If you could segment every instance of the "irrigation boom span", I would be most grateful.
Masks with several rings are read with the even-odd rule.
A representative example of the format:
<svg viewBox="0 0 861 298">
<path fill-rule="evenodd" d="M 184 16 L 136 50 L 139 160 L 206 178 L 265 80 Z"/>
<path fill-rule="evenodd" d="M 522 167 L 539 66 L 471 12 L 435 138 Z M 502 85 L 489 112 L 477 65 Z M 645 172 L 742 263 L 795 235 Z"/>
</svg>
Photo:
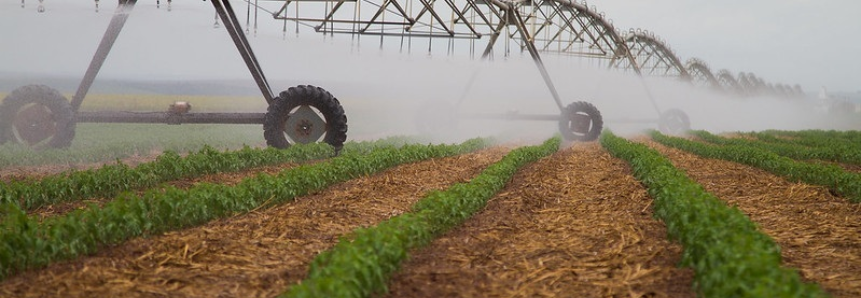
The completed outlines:
<svg viewBox="0 0 861 298">
<path fill-rule="evenodd" d="M 413 38 L 448 40 L 447 52 L 454 52 L 454 43 L 466 43 L 472 56 L 479 52 L 482 59 L 491 59 L 500 46 L 507 56 L 512 46 L 530 55 L 560 112 L 554 115 L 470 115 L 471 117 L 514 120 L 541 120 L 556 121 L 563 136 L 568 140 L 589 141 L 597 139 L 603 125 L 603 119 L 597 108 L 586 102 L 563 103 L 541 58 L 541 54 L 554 54 L 595 60 L 601 65 L 637 74 L 676 77 L 695 84 L 738 95 L 754 95 L 766 93 L 786 97 L 802 96 L 801 86 L 771 85 L 751 73 L 740 73 L 736 78 L 726 69 L 714 75 L 706 63 L 698 59 L 691 59 L 684 65 L 668 45 L 651 33 L 640 30 L 618 31 L 602 13 L 582 2 L 555 0 L 243 0 L 246 7 L 245 32 L 234 8 L 229 0 L 210 0 L 216 15 L 216 26 L 224 25 L 269 107 L 266 113 L 191 113 L 189 103 L 177 102 L 166 112 L 133 113 L 129 112 L 78 112 L 80 107 L 137 1 L 133 0 L 118 0 L 118 6 L 74 96 L 68 101 L 54 89 L 39 85 L 24 86 L 12 92 L 0 106 L 0 143 L 11 140 L 34 147 L 67 147 L 71 142 L 77 122 L 171 123 L 201 123 L 263 124 L 265 137 L 269 146 L 286 147 L 292 143 L 327 142 L 338 150 L 346 139 L 346 116 L 338 100 L 320 87 L 298 86 L 275 94 L 246 36 L 252 21 L 256 30 L 259 10 L 282 22 L 286 33 L 288 23 L 325 34 L 379 35 L 381 47 L 385 38 L 398 38 L 401 46 L 411 47 Z M 628 121 L 655 122 L 666 132 L 679 132 L 689 128 L 690 122 L 685 112 L 673 109 L 662 111 L 644 83 L 642 84 L 659 119 Z M 38 12 L 44 12 L 44 0 L 39 0 Z M 97 11 L 100 0 L 94 0 Z"/>
</svg>

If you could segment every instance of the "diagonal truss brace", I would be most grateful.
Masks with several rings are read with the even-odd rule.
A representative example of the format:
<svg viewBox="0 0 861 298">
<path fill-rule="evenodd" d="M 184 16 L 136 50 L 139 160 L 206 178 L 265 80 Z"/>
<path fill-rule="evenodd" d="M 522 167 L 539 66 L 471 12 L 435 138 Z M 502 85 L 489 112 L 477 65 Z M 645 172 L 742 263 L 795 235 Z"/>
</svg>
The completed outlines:
<svg viewBox="0 0 861 298">
<path fill-rule="evenodd" d="M 210 0 L 218 15 L 220 17 L 233 41 L 241 55 L 265 99 L 268 104 L 272 104 L 274 97 L 271 88 L 262 70 L 261 65 L 257 59 L 245 35 L 242 31 L 239 21 L 233 9 L 228 0 Z"/>
<path fill-rule="evenodd" d="M 84 98 L 88 92 L 107 57 L 116 40 L 127 20 L 137 1 L 135 0 L 119 0 L 118 6 L 101 41 L 77 90 L 71 101 L 71 105 L 74 111 L 78 110 Z"/>
</svg>

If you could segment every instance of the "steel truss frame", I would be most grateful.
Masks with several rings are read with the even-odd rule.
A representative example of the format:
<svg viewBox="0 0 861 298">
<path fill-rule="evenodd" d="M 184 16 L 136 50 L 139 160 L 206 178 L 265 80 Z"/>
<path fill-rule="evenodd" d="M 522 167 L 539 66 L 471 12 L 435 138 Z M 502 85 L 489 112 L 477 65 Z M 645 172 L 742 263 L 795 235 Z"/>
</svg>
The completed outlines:
<svg viewBox="0 0 861 298">
<path fill-rule="evenodd" d="M 662 121 L 665 116 L 642 79 L 643 75 L 652 75 L 678 77 L 688 81 L 702 81 L 714 87 L 732 88 L 744 94 L 755 94 L 767 91 L 784 94 L 801 89 L 768 84 L 751 74 L 740 73 L 737 81 L 727 72 L 721 72 L 716 79 L 704 62 L 694 59 L 685 66 L 664 42 L 648 32 L 635 30 L 623 35 L 596 9 L 570 0 L 254 0 L 256 29 L 258 2 L 281 2 L 278 9 L 271 13 L 273 18 L 285 22 L 292 22 L 313 28 L 317 32 L 329 34 L 378 35 L 381 47 L 385 36 L 401 37 L 401 48 L 405 39 L 419 38 L 459 40 L 470 40 L 470 50 L 476 50 L 475 40 L 487 40 L 481 59 L 492 59 L 501 37 L 505 40 L 505 56 L 509 53 L 512 43 L 530 55 L 561 114 L 552 115 L 525 115 L 521 114 L 483 115 L 477 118 L 560 121 L 560 128 L 572 116 L 563 103 L 541 57 L 541 53 L 547 53 L 606 61 L 609 67 L 633 71 L 640 77 L 648 97 L 661 120 L 618 121 L 655 123 Z M 118 5 L 112 19 L 70 104 L 78 122 L 166 123 L 171 124 L 194 123 L 263 124 L 267 113 L 191 113 L 186 109 L 172 109 L 166 112 L 133 113 L 129 112 L 78 112 L 80 106 L 138 0 L 118 0 Z M 221 20 L 266 102 L 271 105 L 275 97 L 261 65 L 253 51 L 229 0 L 210 0 L 216 13 L 216 20 Z M 594 117 L 600 122 L 602 118 L 596 109 Z M 250 11 L 253 0 L 245 0 Z M 454 51 L 450 41 L 450 52 Z"/>
<path fill-rule="evenodd" d="M 499 37 L 503 36 L 517 43 L 522 51 L 528 51 L 535 63 L 557 106 L 562 110 L 564 106 L 541 58 L 540 53 L 551 53 L 610 60 L 628 60 L 638 69 L 624 42 L 612 25 L 599 14 L 576 2 L 556 0 L 505 1 L 493 0 L 466 0 L 458 3 L 453 0 L 382 0 L 381 4 L 365 0 L 282 0 L 277 2 L 284 2 L 278 10 L 273 13 L 273 18 L 289 22 L 305 22 L 316 31 L 325 34 L 377 35 L 381 37 L 392 36 L 410 39 L 414 37 L 461 39 L 478 39 L 489 36 L 482 58 L 489 59 L 499 41 Z M 322 18 L 306 17 L 299 12 L 314 11 L 324 10 Z M 529 116 L 528 120 L 551 118 L 540 116 L 535 117 Z M 363 4 L 372 8 L 363 10 Z"/>
<path fill-rule="evenodd" d="M 715 77 L 707 63 L 699 59 L 695 58 L 690 58 L 686 64 L 686 68 L 690 77 L 691 82 L 698 85 L 703 86 L 717 90 L 722 90 L 721 86 L 716 77 Z"/>
<path fill-rule="evenodd" d="M 637 62 L 631 63 L 617 63 L 610 66 L 623 69 L 632 69 L 634 65 L 638 66 L 643 74 L 648 75 L 671 77 L 678 77 L 684 80 L 690 80 L 691 77 L 684 65 L 671 49 L 662 41 L 653 34 L 649 33 L 648 31 L 632 30 L 625 37 L 625 41 L 633 58 Z"/>
<path fill-rule="evenodd" d="M 296 0 L 254 0 L 266 2 L 282 2 L 279 9 L 271 14 L 274 19 L 306 24 L 318 32 L 326 34 L 378 35 L 381 39 L 386 36 L 405 38 L 488 39 L 481 58 L 490 59 L 501 36 L 516 43 L 522 51 L 527 51 L 534 61 L 557 106 L 562 110 L 564 106 L 539 53 L 548 53 L 609 61 L 608 66 L 632 71 L 637 74 L 676 77 L 689 81 L 702 81 L 709 85 L 741 94 L 755 94 L 764 90 L 778 92 L 777 87 L 771 87 L 751 74 L 740 73 L 736 80 L 727 71 L 714 76 L 705 63 L 697 59 L 690 60 L 686 66 L 663 41 L 647 31 L 629 30 L 624 36 L 600 13 L 582 3 L 561 0 Z M 263 113 L 238 114 L 232 113 L 193 114 L 185 113 L 180 115 L 160 112 L 142 113 L 78 112 L 78 122 L 206 123 L 262 123 Z M 222 21 L 267 103 L 271 103 L 274 97 L 271 87 L 242 29 L 239 19 L 229 0 L 210 0 L 217 16 Z M 116 11 L 71 102 L 76 113 L 135 5 L 138 0 L 119 0 Z M 323 17 L 305 16 L 309 12 L 318 16 L 322 7 Z M 783 88 L 788 94 L 801 88 Z M 549 119 L 554 117 L 536 116 L 527 119 Z M 654 99 L 649 95 L 653 105 L 661 113 Z"/>
<path fill-rule="evenodd" d="M 76 92 L 71 101 L 71 105 L 77 116 L 76 122 L 115 123 L 161 123 L 172 124 L 195 123 L 240 124 L 262 124 L 266 113 L 190 113 L 183 111 L 151 112 L 116 112 L 112 111 L 90 112 L 80 112 L 79 108 L 90 88 L 133 9 L 138 0 L 118 0 L 118 5 L 106 31 Z M 253 51 L 246 37 L 241 31 L 239 20 L 228 0 L 211 0 L 218 16 L 220 17 L 267 103 L 271 103 L 274 97 L 271 88 Z"/>
<path fill-rule="evenodd" d="M 744 93 L 744 89 L 730 72 L 725 69 L 723 69 L 718 72 L 717 77 L 719 83 L 723 90 L 724 90 L 740 95 Z"/>
<path fill-rule="evenodd" d="M 459 3 L 454 0 L 382 0 L 379 4 L 366 0 L 262 0 L 272 2 L 284 2 L 272 16 L 276 19 L 301 23 L 313 23 L 314 31 L 330 34 L 378 35 L 387 36 L 435 38 L 478 39 L 489 37 L 481 59 L 490 59 L 501 35 L 517 43 L 521 50 L 529 52 L 558 108 L 563 111 L 565 107 L 541 58 L 541 52 L 609 60 L 611 64 L 615 61 L 626 61 L 630 68 L 639 73 L 639 67 L 624 41 L 612 25 L 600 14 L 579 3 L 559 0 L 504 1 L 496 0 L 467 0 Z M 263 124 L 264 113 L 190 113 L 156 112 L 142 113 L 120 112 L 77 112 L 137 0 L 118 0 L 119 4 L 102 40 L 72 101 L 79 122 L 166 123 L 170 124 L 193 123 Z M 267 103 L 271 103 L 274 97 L 271 87 L 242 29 L 240 22 L 229 0 L 210 0 L 218 17 L 222 21 Z M 303 16 L 299 11 L 299 5 L 323 6 L 325 12 L 321 18 Z M 561 115 L 516 115 L 513 120 L 560 120 Z M 373 8 L 370 13 L 362 11 L 362 3 Z M 296 15 L 290 15 L 291 5 Z M 513 119 L 510 115 L 504 119 Z"/>
<path fill-rule="evenodd" d="M 684 65 L 675 53 L 664 41 L 647 31 L 631 29 L 625 36 L 625 42 L 636 63 L 626 63 L 620 60 L 610 66 L 612 67 L 631 71 L 635 65 L 640 68 L 639 73 L 650 75 L 677 78 L 699 85 L 703 85 L 713 89 L 737 95 L 747 96 L 762 94 L 769 94 L 786 97 L 798 97 L 803 96 L 800 86 L 796 88 L 780 88 L 781 84 L 773 85 L 767 83 L 750 73 L 739 73 L 737 80 L 730 72 L 722 70 L 716 76 L 704 61 L 696 58 L 690 58 Z"/>
</svg>

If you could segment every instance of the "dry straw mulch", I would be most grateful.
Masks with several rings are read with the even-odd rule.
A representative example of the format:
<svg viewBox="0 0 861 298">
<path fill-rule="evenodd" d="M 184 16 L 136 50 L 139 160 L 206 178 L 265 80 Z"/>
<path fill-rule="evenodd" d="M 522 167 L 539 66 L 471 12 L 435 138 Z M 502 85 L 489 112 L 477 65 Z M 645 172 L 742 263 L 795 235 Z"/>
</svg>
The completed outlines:
<svg viewBox="0 0 861 298">
<path fill-rule="evenodd" d="M 309 263 L 316 254 L 334 245 L 339 237 L 361 226 L 369 226 L 406 211 L 429 190 L 444 188 L 453 183 L 467 181 L 493 162 L 499 160 L 509 149 L 500 147 L 476 153 L 400 166 L 380 174 L 349 181 L 280 206 L 210 223 L 204 226 L 144 239 L 135 239 L 116 247 L 106 249 L 98 254 L 24 273 L 0 283 L 0 297 L 273 297 L 304 277 Z M 221 181 L 238 179 L 235 174 L 228 174 L 229 178 L 206 178 Z"/>
<path fill-rule="evenodd" d="M 596 143 L 577 145 L 522 169 L 500 195 L 492 199 L 485 210 L 425 248 L 415 252 L 392 282 L 390 297 L 695 297 L 692 287 L 693 270 L 677 268 L 681 250 L 680 246 L 667 240 L 665 226 L 651 216 L 651 201 L 642 185 L 630 175 L 630 170 L 623 161 L 613 158 Z"/>
<path fill-rule="evenodd" d="M 833 195 L 827 188 L 788 181 L 759 169 L 727 161 L 702 158 L 686 152 L 666 147 L 650 141 L 643 141 L 670 158 L 675 166 L 687 172 L 690 177 L 704 186 L 706 190 L 714 194 L 732 206 L 736 206 L 745 213 L 781 246 L 783 259 L 786 266 L 798 269 L 803 278 L 819 284 L 835 297 L 861 297 L 861 204 L 852 204 L 847 200 Z"/>
</svg>

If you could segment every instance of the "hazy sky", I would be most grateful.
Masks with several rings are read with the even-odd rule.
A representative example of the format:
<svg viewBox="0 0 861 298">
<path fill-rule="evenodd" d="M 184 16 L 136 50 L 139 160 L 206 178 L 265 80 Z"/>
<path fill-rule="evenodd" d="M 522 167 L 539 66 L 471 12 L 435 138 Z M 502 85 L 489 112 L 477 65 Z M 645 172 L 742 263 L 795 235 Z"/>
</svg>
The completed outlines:
<svg viewBox="0 0 861 298">
<path fill-rule="evenodd" d="M 808 90 L 815 90 L 824 85 L 830 90 L 861 91 L 861 11 L 861 0 L 733 0 L 711 1 L 671 0 L 596 0 L 588 2 L 612 19 L 618 28 L 643 28 L 654 32 L 668 42 L 683 61 L 694 56 L 705 60 L 714 71 L 725 68 L 735 73 L 740 71 L 751 72 L 771 82 L 798 83 Z"/>
<path fill-rule="evenodd" d="M 670 0 L 596 0 L 588 2 L 611 19 L 618 28 L 642 28 L 656 33 L 673 48 L 683 61 L 695 57 L 705 60 L 714 71 L 727 69 L 734 73 L 751 72 L 771 83 L 801 84 L 809 92 L 824 86 L 833 91 L 861 91 L 861 0 L 766 0 L 750 1 L 734 0 L 712 1 Z M 213 29 L 214 13 L 210 2 L 175 0 L 171 12 L 166 11 L 166 0 L 162 0 L 162 9 L 156 9 L 155 1 L 145 0 L 139 2 L 100 75 L 106 77 L 181 79 L 210 78 L 245 78 L 250 76 L 223 28 Z M 101 13 L 95 13 L 93 1 L 45 0 L 46 13 L 37 13 L 38 0 L 27 0 L 25 9 L 18 0 L 2 0 L 0 4 L 0 35 L 3 41 L 0 57 L 0 73 L 56 74 L 82 76 L 116 6 L 115 1 L 101 1 Z M 306 75 L 319 75 L 338 70 L 317 60 L 329 61 L 355 51 L 350 45 L 327 40 L 310 32 L 303 33 L 297 43 L 295 35 L 288 35 L 286 42 L 280 32 L 280 24 L 262 15 L 260 33 L 251 40 L 270 77 Z M 289 61 L 281 66 L 270 66 L 272 61 Z M 336 60 L 348 68 L 351 60 Z M 234 1 L 235 5 L 244 9 L 244 3 Z M 311 47 L 296 47 L 296 43 Z"/>
</svg>

